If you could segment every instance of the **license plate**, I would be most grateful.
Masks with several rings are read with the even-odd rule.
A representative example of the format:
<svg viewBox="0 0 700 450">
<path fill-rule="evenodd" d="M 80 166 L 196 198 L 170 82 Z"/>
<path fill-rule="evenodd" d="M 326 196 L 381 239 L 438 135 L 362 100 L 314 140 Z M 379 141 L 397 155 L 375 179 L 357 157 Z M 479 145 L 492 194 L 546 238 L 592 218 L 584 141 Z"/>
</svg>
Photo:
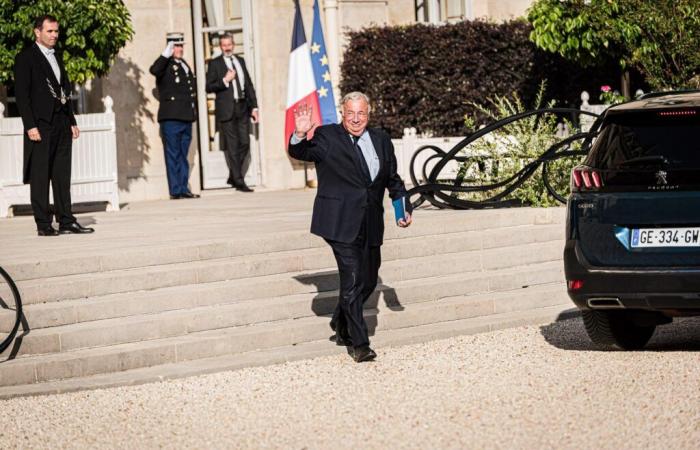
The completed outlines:
<svg viewBox="0 0 700 450">
<path fill-rule="evenodd" d="M 657 247 L 700 247 L 700 227 L 693 227 L 691 228 L 652 228 L 632 229 L 631 240 L 631 248 Z"/>
</svg>

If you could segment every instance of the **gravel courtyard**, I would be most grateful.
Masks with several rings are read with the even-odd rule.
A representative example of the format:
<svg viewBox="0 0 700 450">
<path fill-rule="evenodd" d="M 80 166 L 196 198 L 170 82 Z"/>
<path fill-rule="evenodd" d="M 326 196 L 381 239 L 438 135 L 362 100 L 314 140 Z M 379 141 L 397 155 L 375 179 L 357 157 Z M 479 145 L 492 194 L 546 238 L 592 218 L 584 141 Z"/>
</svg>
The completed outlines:
<svg viewBox="0 0 700 450">
<path fill-rule="evenodd" d="M 396 348 L 378 348 L 379 358 L 375 363 L 356 364 L 343 355 L 140 386 L 0 401 L 0 448 L 310 448 L 623 448 L 696 449 L 700 440 L 700 319 L 688 319 L 660 328 L 646 352 L 598 352 L 589 342 L 579 318 L 538 327 L 526 327 Z"/>
</svg>

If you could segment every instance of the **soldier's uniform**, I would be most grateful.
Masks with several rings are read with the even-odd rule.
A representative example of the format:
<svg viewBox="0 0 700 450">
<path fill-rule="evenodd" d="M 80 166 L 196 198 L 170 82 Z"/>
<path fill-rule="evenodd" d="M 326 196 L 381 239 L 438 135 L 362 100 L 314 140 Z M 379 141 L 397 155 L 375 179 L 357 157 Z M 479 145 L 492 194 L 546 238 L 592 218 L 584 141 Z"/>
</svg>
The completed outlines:
<svg viewBox="0 0 700 450">
<path fill-rule="evenodd" d="M 150 73 L 156 77 L 156 83 L 160 105 L 157 118 L 160 125 L 165 154 L 166 165 L 170 196 L 174 199 L 199 197 L 191 192 L 188 187 L 189 173 L 189 164 L 187 156 L 192 138 L 192 124 L 196 119 L 196 83 L 193 71 L 183 59 L 160 55 L 150 68 Z M 180 46 L 184 43 L 184 33 L 168 33 L 166 40 Z"/>
</svg>

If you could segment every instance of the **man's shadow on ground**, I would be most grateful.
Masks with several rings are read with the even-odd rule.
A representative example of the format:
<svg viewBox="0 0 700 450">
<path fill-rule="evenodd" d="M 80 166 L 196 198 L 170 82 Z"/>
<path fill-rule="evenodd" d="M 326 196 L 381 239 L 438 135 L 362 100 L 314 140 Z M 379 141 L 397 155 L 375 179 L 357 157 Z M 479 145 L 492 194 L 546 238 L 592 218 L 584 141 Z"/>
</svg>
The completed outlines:
<svg viewBox="0 0 700 450">
<path fill-rule="evenodd" d="M 592 343 L 585 330 L 582 318 L 577 312 L 566 311 L 559 316 L 555 322 L 540 327 L 541 334 L 550 345 L 563 350 L 578 351 L 616 351 L 599 347 Z M 674 351 L 700 351 L 700 317 L 690 317 L 688 318 L 676 318 L 672 324 L 658 326 L 650 341 L 641 351 L 655 351 L 659 352 Z"/>
<path fill-rule="evenodd" d="M 317 294 L 312 301 L 311 309 L 318 316 L 327 316 L 329 320 L 334 311 L 338 301 L 339 275 L 337 270 L 296 276 L 293 278 L 305 285 L 311 285 L 315 286 Z M 374 336 L 378 324 L 379 306 L 380 297 L 382 297 L 384 303 L 389 310 L 394 311 L 402 311 L 405 309 L 401 304 L 395 289 L 384 284 L 381 277 L 379 277 L 377 287 L 364 304 L 365 318 L 370 336 Z M 370 314 L 366 315 L 369 310 Z"/>
</svg>

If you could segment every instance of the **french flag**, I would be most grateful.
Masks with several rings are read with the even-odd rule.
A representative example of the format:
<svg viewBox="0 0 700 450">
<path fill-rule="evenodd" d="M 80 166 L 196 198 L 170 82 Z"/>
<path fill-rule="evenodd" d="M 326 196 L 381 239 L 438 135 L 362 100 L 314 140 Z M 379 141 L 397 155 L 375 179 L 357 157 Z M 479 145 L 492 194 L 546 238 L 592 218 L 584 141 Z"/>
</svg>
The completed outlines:
<svg viewBox="0 0 700 450">
<path fill-rule="evenodd" d="M 315 123 L 321 124 L 319 102 L 309 47 L 307 42 L 303 23 L 298 0 L 294 0 L 295 6 L 295 15 L 289 64 L 288 93 L 286 107 L 285 130 L 285 144 L 287 148 L 291 134 L 295 130 L 294 111 L 300 104 L 305 103 L 313 107 L 312 118 Z"/>
</svg>

